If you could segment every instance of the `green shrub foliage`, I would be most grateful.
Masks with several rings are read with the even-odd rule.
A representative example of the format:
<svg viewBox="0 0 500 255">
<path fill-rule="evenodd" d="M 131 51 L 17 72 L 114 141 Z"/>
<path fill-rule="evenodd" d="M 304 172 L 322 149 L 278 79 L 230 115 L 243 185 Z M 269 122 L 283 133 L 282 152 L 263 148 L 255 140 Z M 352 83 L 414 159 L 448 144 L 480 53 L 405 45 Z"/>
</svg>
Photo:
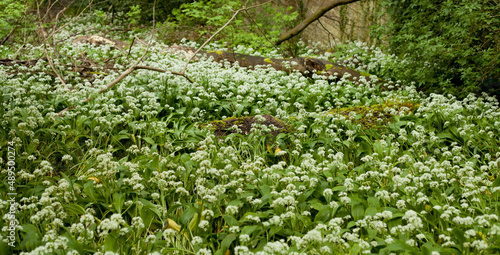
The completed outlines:
<svg viewBox="0 0 500 255">
<path fill-rule="evenodd" d="M 390 17 L 389 23 L 372 31 L 387 42 L 390 49 L 398 56 L 404 57 L 405 60 L 392 68 L 398 78 L 415 81 L 421 89 L 428 91 L 470 92 L 478 90 L 481 83 L 492 78 L 498 79 L 500 68 L 499 39 L 500 17 L 500 6 L 498 1 L 486 0 L 465 0 L 461 1 L 441 0 L 383 0 L 382 3 Z"/>
<path fill-rule="evenodd" d="M 282 6 L 274 6 L 269 3 L 264 5 L 253 8 L 240 12 L 238 16 L 219 34 L 216 40 L 220 41 L 230 48 L 234 48 L 240 45 L 245 45 L 260 50 L 272 48 L 272 44 L 277 38 L 281 32 L 291 28 L 296 25 L 298 13 L 290 7 L 286 8 Z M 164 28 L 170 29 L 169 33 L 174 35 L 180 30 L 196 28 L 196 32 L 200 35 L 203 40 L 207 38 L 226 23 L 233 15 L 236 10 L 242 8 L 243 2 L 238 1 L 218 0 L 211 1 L 199 1 L 183 4 L 180 8 L 173 11 L 172 18 L 164 24 Z M 248 1 L 247 6 L 259 5 L 257 1 Z M 288 54 L 294 55 L 295 51 Z"/>
<path fill-rule="evenodd" d="M 22 19 L 27 11 L 30 1 L 22 0 L 0 0 L 0 42 L 4 38 L 17 26 L 21 25 Z"/>
</svg>

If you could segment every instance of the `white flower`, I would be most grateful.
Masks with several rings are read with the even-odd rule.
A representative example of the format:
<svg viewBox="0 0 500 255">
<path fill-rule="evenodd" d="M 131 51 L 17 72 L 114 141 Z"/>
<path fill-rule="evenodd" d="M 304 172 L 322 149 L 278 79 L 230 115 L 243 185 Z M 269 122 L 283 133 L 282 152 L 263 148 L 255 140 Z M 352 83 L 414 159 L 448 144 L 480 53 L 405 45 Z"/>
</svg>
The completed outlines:
<svg viewBox="0 0 500 255">
<path fill-rule="evenodd" d="M 239 238 L 240 242 L 245 243 L 249 241 L 250 240 L 250 236 L 246 234 L 241 234 Z"/>
<path fill-rule="evenodd" d="M 203 243 L 203 239 L 201 237 L 197 236 L 196 236 L 192 238 L 191 243 L 194 245 L 198 245 Z"/>
<path fill-rule="evenodd" d="M 234 215 L 238 213 L 238 208 L 239 207 L 230 205 L 226 207 L 226 212 L 232 215 Z"/>
<path fill-rule="evenodd" d="M 211 250 L 210 250 L 206 248 L 203 248 L 201 249 L 195 254 L 200 255 L 210 255 L 212 254 Z"/>
<path fill-rule="evenodd" d="M 476 231 L 472 229 L 465 231 L 464 237 L 466 238 L 470 238 L 476 236 Z"/>
<path fill-rule="evenodd" d="M 416 230 L 424 227 L 422 221 L 418 216 L 416 212 L 412 210 L 408 210 L 402 218 L 402 219 L 407 220 L 408 224 L 407 226 L 410 231 Z"/>
<path fill-rule="evenodd" d="M 139 230 L 140 229 L 144 228 L 145 226 L 141 217 L 134 217 L 132 220 L 132 224 L 131 226 Z"/>
</svg>

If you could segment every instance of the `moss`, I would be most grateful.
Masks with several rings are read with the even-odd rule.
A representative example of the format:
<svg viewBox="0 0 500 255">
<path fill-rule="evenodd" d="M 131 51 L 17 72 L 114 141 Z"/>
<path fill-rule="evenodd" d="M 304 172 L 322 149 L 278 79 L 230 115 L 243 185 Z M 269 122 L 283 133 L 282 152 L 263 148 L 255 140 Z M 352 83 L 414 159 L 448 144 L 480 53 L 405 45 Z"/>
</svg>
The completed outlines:
<svg viewBox="0 0 500 255">
<path fill-rule="evenodd" d="M 395 116 L 400 114 L 404 112 L 407 114 L 415 111 L 419 106 L 419 104 L 414 102 L 402 102 L 398 100 L 390 100 L 382 104 L 380 104 L 369 106 L 358 106 L 343 108 L 335 109 L 328 111 L 328 114 L 339 114 L 359 124 L 361 124 L 366 128 L 372 128 L 377 127 L 384 126 L 388 124 L 393 120 Z M 397 114 L 392 114 L 386 111 L 389 107 L 397 110 Z M 351 112 L 356 112 L 356 117 L 354 118 L 351 117 Z M 407 109 L 403 109 L 406 107 Z"/>
<path fill-rule="evenodd" d="M 359 71 L 360 75 L 367 77 L 370 77 L 372 74 L 365 72 L 360 72 Z"/>
<path fill-rule="evenodd" d="M 207 53 L 215 53 L 219 55 L 223 55 L 223 52 L 221 51 L 207 51 Z"/>
</svg>

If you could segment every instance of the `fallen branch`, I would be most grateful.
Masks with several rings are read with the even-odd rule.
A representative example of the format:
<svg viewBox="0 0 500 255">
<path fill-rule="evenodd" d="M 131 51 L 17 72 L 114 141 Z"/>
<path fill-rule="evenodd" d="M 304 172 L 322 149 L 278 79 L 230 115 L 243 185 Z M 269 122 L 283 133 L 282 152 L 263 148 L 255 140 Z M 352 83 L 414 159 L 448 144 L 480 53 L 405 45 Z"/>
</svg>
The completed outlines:
<svg viewBox="0 0 500 255">
<path fill-rule="evenodd" d="M 267 2 L 249 7 L 245 5 L 241 9 L 237 10 L 229 20 L 216 32 L 199 47 L 190 57 L 186 62 L 185 66 L 181 72 L 177 72 L 146 66 L 142 66 L 138 65 L 146 55 L 149 49 L 150 45 L 148 43 L 146 51 L 139 60 L 135 63 L 128 69 L 120 75 L 113 81 L 106 85 L 106 87 L 98 91 L 98 94 L 104 93 L 115 85 L 135 70 L 142 69 L 156 71 L 166 73 L 164 72 L 169 72 L 173 74 L 181 76 L 187 79 L 189 82 L 194 83 L 194 81 L 188 77 L 185 73 L 186 69 L 190 62 L 201 50 L 205 46 L 236 17 L 239 12 L 244 11 L 248 9 L 257 7 L 265 4 L 271 1 L 267 1 Z M 63 116 L 65 112 L 74 107 L 75 106 L 71 106 L 64 109 L 58 113 L 59 117 Z M 88 102 L 92 100 L 92 96 L 90 96 L 83 101 Z M 141 40 L 137 38 L 138 41 L 142 41 Z"/>
<path fill-rule="evenodd" d="M 100 94 L 108 90 L 124 78 L 129 74 L 134 71 L 137 66 L 143 59 L 149 50 L 149 44 L 144 53 L 139 60 L 134 63 L 131 68 L 128 69 L 113 81 L 110 83 L 104 88 L 98 91 L 99 95 Z M 65 112 L 74 107 L 75 106 L 71 106 L 64 109 L 58 113 L 59 117 L 63 116 Z M 92 96 L 90 96 L 83 101 L 88 103 L 91 99 L 92 101 Z"/>
<path fill-rule="evenodd" d="M 137 65 L 143 60 L 149 49 L 149 44 L 148 47 L 145 52 L 138 61 L 135 62 L 131 67 L 121 74 L 114 80 L 108 84 L 107 83 L 106 87 L 98 91 L 98 94 L 101 94 L 107 91 L 131 73 L 136 70 L 141 69 L 150 70 L 164 73 L 169 72 L 173 74 L 182 76 L 188 80 L 189 82 L 194 83 L 194 81 L 189 78 L 189 77 L 182 73 L 171 71 L 153 67 Z M 58 113 L 59 117 L 63 116 L 65 112 L 74 107 L 75 106 L 71 106 L 64 109 Z M 93 98 L 94 97 L 90 96 L 83 101 L 84 102 L 88 102 L 92 100 Z"/>
</svg>

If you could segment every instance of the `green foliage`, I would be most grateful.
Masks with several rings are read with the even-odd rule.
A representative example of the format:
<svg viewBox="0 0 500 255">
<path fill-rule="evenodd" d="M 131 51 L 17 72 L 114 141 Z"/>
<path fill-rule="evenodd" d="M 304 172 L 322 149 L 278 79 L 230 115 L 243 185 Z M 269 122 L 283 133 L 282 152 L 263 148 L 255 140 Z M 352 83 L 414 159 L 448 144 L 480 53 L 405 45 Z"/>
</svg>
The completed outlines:
<svg viewBox="0 0 500 255">
<path fill-rule="evenodd" d="M 257 50 L 268 49 L 272 46 L 271 42 L 274 42 L 281 32 L 293 26 L 298 16 L 298 12 L 293 12 L 291 8 L 278 7 L 268 4 L 242 12 L 220 33 L 216 39 L 224 42 L 226 46 L 233 48 L 239 45 L 249 46 Z M 191 3 L 185 3 L 180 8 L 173 11 L 172 19 L 164 24 L 164 28 L 169 28 L 171 33 L 176 33 L 179 28 L 196 28 L 196 32 L 205 38 L 209 36 L 225 24 L 231 18 L 235 11 L 242 7 L 242 2 L 238 1 L 220 0 L 215 0 L 211 1 L 198 1 Z M 247 6 L 257 5 L 256 1 L 248 1 Z"/>
<path fill-rule="evenodd" d="M 129 24 L 146 24 L 150 25 L 154 15 L 155 21 L 160 21 L 162 22 L 168 19 L 174 10 L 184 3 L 194 2 L 191 0 L 170 0 L 166 1 L 150 0 L 107 0 L 109 1 L 94 2 L 92 3 L 95 9 L 102 11 L 106 13 L 109 11 L 113 14 L 117 25 L 121 22 L 135 22 Z M 77 1 L 72 5 L 82 8 L 87 6 L 92 2 L 89 0 L 85 0 L 83 1 Z M 131 13 L 135 17 L 130 18 Z"/>
<path fill-rule="evenodd" d="M 437 94 L 428 96 L 416 92 L 414 87 L 396 83 L 397 90 L 380 91 L 380 86 L 362 76 L 358 79 L 330 79 L 314 75 L 313 79 L 260 67 L 250 69 L 216 63 L 206 59 L 188 65 L 186 72 L 196 83 L 191 83 L 181 76 L 138 69 L 104 93 L 98 92 L 140 58 L 146 49 L 146 45 L 136 44 L 127 55 L 107 45 L 75 44 L 64 36 L 87 30 L 85 16 L 80 24 L 65 27 L 56 37 L 62 40 L 58 47 L 57 67 L 67 84 L 60 83 L 45 60 L 41 59 L 35 64 L 0 65 L 0 137 L 6 137 L 0 143 L 0 213 L 6 216 L 0 223 L 2 229 L 9 228 L 11 190 L 15 188 L 16 218 L 20 227 L 14 231 L 15 248 L 0 240 L 0 254 L 102 254 L 106 253 L 137 254 L 273 254 L 392 254 L 497 254 L 500 246 L 500 136 L 500 110 L 495 99 L 470 95 L 463 101 Z M 289 124 L 289 132 L 272 136 L 271 126 L 254 125 L 250 135 L 234 133 L 219 138 L 202 124 L 230 117 L 243 121 L 242 116 L 270 114 Z M 389 73 L 386 68 L 395 59 L 362 44 L 340 45 L 332 57 L 345 60 L 370 73 Z M 165 50 L 168 46 L 156 40 L 143 60 L 144 65 L 175 71 L 182 70 L 186 60 Z M 97 66 L 89 72 L 76 70 L 83 62 L 82 55 Z M 43 54 L 41 47 L 27 46 L 26 58 Z M 104 62 L 110 62 L 114 68 L 98 74 Z M 10 49 L 0 47 L 0 58 L 10 54 Z M 61 117 L 56 113 L 69 106 L 73 106 Z M 47 44 L 48 52 L 56 50 Z"/>
<path fill-rule="evenodd" d="M 389 23 L 375 29 L 375 34 L 389 43 L 389 49 L 405 60 L 390 67 L 397 78 L 415 81 L 422 90 L 432 91 L 471 92 L 487 77 L 500 75 L 500 15 L 500 6 L 498 1 L 486 0 L 445 1 L 439 0 L 401 0 L 395 1 L 383 0 L 382 4 L 390 17 Z"/>
<path fill-rule="evenodd" d="M 4 38 L 15 26 L 21 24 L 22 20 L 25 16 L 24 16 L 28 10 L 29 4 L 32 0 L 24 0 L 20 1 L 16 0 L 0 0 L 0 40 Z"/>
<path fill-rule="evenodd" d="M 141 6 L 139 5 L 134 5 L 129 8 L 132 9 L 128 12 L 127 13 L 129 24 L 136 24 L 138 23 L 141 16 Z"/>
</svg>

